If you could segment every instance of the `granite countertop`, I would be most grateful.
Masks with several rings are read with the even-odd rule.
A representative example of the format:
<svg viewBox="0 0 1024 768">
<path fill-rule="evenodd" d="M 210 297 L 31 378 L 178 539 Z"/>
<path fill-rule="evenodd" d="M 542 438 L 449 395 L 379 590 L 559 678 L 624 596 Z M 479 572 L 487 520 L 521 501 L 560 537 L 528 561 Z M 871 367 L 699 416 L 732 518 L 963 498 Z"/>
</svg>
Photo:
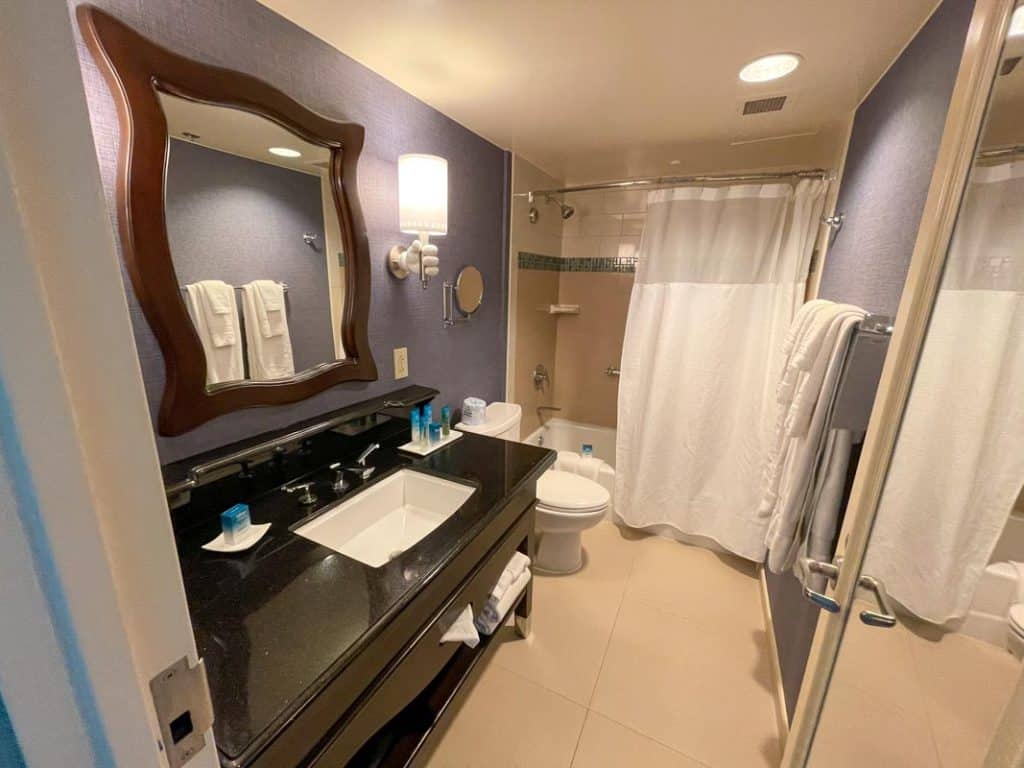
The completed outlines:
<svg viewBox="0 0 1024 768">
<path fill-rule="evenodd" d="M 543 448 L 468 434 L 435 454 L 422 458 L 398 452 L 397 447 L 408 440 L 408 422 L 397 420 L 357 437 L 326 433 L 304 467 L 319 463 L 319 468 L 305 473 L 302 481 L 315 480 L 318 503 L 313 508 L 299 506 L 295 496 L 280 490 L 280 485 L 245 498 L 244 484 L 234 483 L 230 502 L 248 502 L 253 523 L 271 523 L 271 529 L 251 551 L 228 556 L 199 549 L 220 532 L 218 513 L 229 503 L 223 491 L 195 492 L 187 512 L 176 511 L 176 540 L 198 651 L 206 663 L 216 718 L 214 731 L 219 749 L 231 759 L 239 755 L 268 729 L 278 728 L 329 680 L 334 678 L 451 558 L 476 536 L 529 477 L 552 463 L 556 454 Z M 291 532 L 295 525 L 402 466 L 457 478 L 476 486 L 477 491 L 450 519 L 412 548 L 380 568 L 369 567 Z M 348 463 L 373 440 L 382 445 L 367 461 L 378 469 L 368 481 L 353 480 L 352 487 L 339 498 L 330 487 L 333 474 L 325 466 L 334 461 Z"/>
</svg>

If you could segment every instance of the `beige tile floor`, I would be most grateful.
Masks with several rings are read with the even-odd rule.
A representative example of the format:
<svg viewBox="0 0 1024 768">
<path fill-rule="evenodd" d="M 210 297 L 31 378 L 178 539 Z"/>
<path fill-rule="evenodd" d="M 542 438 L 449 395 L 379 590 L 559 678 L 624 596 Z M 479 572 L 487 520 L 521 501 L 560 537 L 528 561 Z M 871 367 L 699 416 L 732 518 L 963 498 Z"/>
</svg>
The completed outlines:
<svg viewBox="0 0 1024 768">
<path fill-rule="evenodd" d="M 960 634 L 944 634 L 926 626 L 900 624 L 888 630 L 867 627 L 855 619 L 849 623 L 809 763 L 812 768 L 843 768 L 847 766 L 871 766 L 877 768 L 980 768 L 1003 711 L 1021 673 L 1021 665 L 1004 650 Z"/>
<path fill-rule="evenodd" d="M 429 760 L 431 768 L 523 767 L 598 768 L 633 765 L 655 768 L 754 768 L 778 765 L 779 751 L 766 636 L 755 569 L 742 561 L 655 537 L 643 537 L 604 523 L 583 534 L 587 560 L 584 570 L 568 577 L 536 577 L 532 636 L 527 640 L 509 640 L 499 647 Z"/>
</svg>

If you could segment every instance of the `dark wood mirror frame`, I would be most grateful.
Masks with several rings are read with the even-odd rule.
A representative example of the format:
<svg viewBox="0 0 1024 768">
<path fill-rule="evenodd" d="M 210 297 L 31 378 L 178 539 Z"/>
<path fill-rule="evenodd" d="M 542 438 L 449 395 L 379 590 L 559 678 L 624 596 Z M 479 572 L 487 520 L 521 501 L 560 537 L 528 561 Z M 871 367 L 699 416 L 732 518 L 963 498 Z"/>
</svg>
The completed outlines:
<svg viewBox="0 0 1024 768">
<path fill-rule="evenodd" d="M 286 404 L 305 399 L 341 382 L 377 380 L 377 370 L 370 350 L 367 331 L 370 297 L 370 263 L 366 230 L 357 195 L 356 168 L 364 137 L 363 125 L 333 121 L 316 114 L 270 85 L 251 76 L 191 60 L 159 46 L 114 17 L 85 4 L 75 11 L 85 42 L 100 67 L 117 104 L 120 126 L 117 196 L 118 223 L 124 258 L 138 301 L 162 351 L 167 376 L 156 426 L 161 435 L 179 435 L 216 417 L 243 408 Z M 341 228 L 346 262 L 341 337 L 348 358 L 316 366 L 283 381 L 243 381 L 206 388 L 206 358 L 182 296 L 171 253 L 166 225 L 164 183 L 168 153 L 168 126 L 157 91 L 198 102 L 240 109 L 268 119 L 313 144 L 330 148 L 330 182 Z"/>
</svg>

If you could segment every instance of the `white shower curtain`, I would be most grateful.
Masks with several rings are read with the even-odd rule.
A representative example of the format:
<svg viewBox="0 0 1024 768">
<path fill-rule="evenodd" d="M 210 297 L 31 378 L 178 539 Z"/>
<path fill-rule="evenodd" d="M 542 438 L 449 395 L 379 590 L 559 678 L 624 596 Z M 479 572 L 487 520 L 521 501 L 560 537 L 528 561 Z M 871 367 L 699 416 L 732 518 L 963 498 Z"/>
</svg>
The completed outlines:
<svg viewBox="0 0 1024 768">
<path fill-rule="evenodd" d="M 940 624 L 966 614 L 982 572 L 990 558 L 1024 480 L 1024 184 L 1024 162 L 975 169 L 962 209 L 885 485 L 863 571 L 883 580 L 892 596 L 918 617 Z"/>
<path fill-rule="evenodd" d="M 761 467 L 772 425 L 774 394 L 784 335 L 804 297 L 806 276 L 824 202 L 825 180 L 802 180 L 795 185 L 782 183 L 711 188 L 684 188 L 651 192 L 625 333 L 618 403 L 615 510 L 626 524 L 636 527 L 666 526 L 683 535 L 709 538 L 724 548 L 754 561 L 763 560 L 766 519 L 757 516 Z"/>
</svg>

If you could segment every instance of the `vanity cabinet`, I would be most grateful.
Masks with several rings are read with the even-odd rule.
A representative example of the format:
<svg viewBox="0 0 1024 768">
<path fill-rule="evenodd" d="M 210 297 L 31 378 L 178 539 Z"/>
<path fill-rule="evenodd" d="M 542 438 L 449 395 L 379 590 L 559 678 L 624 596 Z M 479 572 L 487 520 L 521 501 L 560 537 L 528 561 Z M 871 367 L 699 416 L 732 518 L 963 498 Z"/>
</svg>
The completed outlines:
<svg viewBox="0 0 1024 768">
<path fill-rule="evenodd" d="M 517 550 L 532 555 L 533 505 L 527 500 L 528 506 L 520 512 L 512 527 L 475 566 L 452 595 L 437 608 L 431 618 L 387 667 L 339 723 L 326 745 L 309 764 L 318 768 L 346 765 L 409 765 L 419 755 L 471 676 L 458 671 L 475 667 L 497 646 L 500 627 L 491 637 L 481 637 L 481 644 L 475 649 L 456 643 L 441 644 L 441 638 L 452 620 L 469 604 L 477 611 L 482 607 L 509 560 Z M 531 590 L 526 590 L 514 610 L 519 620 L 529 618 Z M 441 702 L 437 712 L 431 711 L 429 700 Z M 456 673 L 451 675 L 442 674 L 450 668 Z M 513 503 L 508 511 L 512 513 L 517 505 Z"/>
</svg>

